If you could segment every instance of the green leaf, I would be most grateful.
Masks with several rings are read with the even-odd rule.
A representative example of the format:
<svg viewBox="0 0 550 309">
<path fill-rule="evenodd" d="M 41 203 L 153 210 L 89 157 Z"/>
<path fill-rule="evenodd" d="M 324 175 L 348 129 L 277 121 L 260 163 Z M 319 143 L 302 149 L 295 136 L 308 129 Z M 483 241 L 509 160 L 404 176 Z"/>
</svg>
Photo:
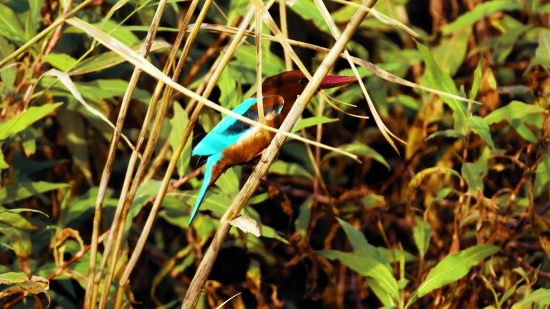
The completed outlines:
<svg viewBox="0 0 550 309">
<path fill-rule="evenodd" d="M 418 297 L 422 297 L 434 290 L 456 281 L 465 276 L 470 270 L 474 266 L 484 259 L 494 254 L 500 250 L 498 246 L 486 244 L 482 244 L 458 252 L 447 256 L 442 260 L 431 270 L 426 278 L 418 288 Z"/>
<path fill-rule="evenodd" d="M 490 129 L 488 125 L 484 120 L 484 119 L 478 116 L 472 116 L 467 118 L 467 122 L 470 127 L 471 130 L 482 138 L 493 151 L 495 148 L 494 142 L 492 140 L 490 133 Z"/>
<path fill-rule="evenodd" d="M 418 249 L 420 256 L 425 256 L 429 247 L 430 240 L 431 236 L 431 227 L 428 222 L 424 221 L 423 217 L 415 216 L 415 225 L 413 228 L 413 237 L 415 244 Z"/>
<path fill-rule="evenodd" d="M 428 80 L 430 86 L 435 89 L 449 93 L 449 94 L 458 95 L 458 91 L 454 82 L 449 75 L 440 68 L 435 61 L 429 49 L 424 45 L 418 42 L 416 42 L 419 51 L 424 60 L 426 67 L 424 74 L 424 78 Z M 455 122 L 454 125 L 454 129 L 462 133 L 465 133 L 465 129 L 464 124 L 466 120 L 465 108 L 463 103 L 458 100 L 444 96 L 439 97 L 452 109 Z"/>
<path fill-rule="evenodd" d="M 470 92 L 470 99 L 474 101 L 477 95 L 482 81 L 483 67 L 483 57 L 480 57 L 480 59 L 474 73 L 471 91 Z"/>
<path fill-rule="evenodd" d="M 544 110 L 541 106 L 528 104 L 518 101 L 513 101 L 509 104 L 495 110 L 484 118 L 484 121 L 489 125 L 500 122 L 506 120 L 511 124 L 515 119 L 520 120 L 529 116 L 540 114 L 544 113 Z"/>
<path fill-rule="evenodd" d="M 44 56 L 42 59 L 61 71 L 66 72 L 76 64 L 77 60 L 70 56 L 71 55 L 56 53 L 51 53 L 49 54 Z"/>
<path fill-rule="evenodd" d="M 29 10 L 26 20 L 25 29 L 26 39 L 31 40 L 37 33 L 38 28 L 40 27 L 42 18 L 40 14 L 41 8 L 45 0 L 28 0 Z"/>
<path fill-rule="evenodd" d="M 517 303 L 512 306 L 512 309 L 529 308 L 531 308 L 532 303 L 535 303 L 540 306 L 542 306 L 550 304 L 550 289 L 540 288 L 535 291 L 530 294 L 531 295 L 526 294 L 527 298 Z"/>
<path fill-rule="evenodd" d="M 26 128 L 31 125 L 35 122 L 45 117 L 52 112 L 63 103 L 56 103 L 52 104 L 46 104 L 38 107 L 32 106 L 28 110 L 21 112 L 12 118 L 4 121 L 0 123 L 0 140 L 4 140 L 22 131 Z"/>
<path fill-rule="evenodd" d="M 375 279 L 382 288 L 390 295 L 392 299 L 398 302 L 400 298 L 397 281 L 393 276 L 390 270 L 383 264 L 377 260 L 369 256 L 361 256 L 355 253 L 350 253 L 333 250 L 320 250 L 322 251 L 315 251 L 320 255 L 332 260 L 338 259 L 345 265 L 359 274 L 365 276 Z"/>
<path fill-rule="evenodd" d="M 118 64 L 125 62 L 125 59 L 118 54 L 113 51 L 102 53 L 88 58 L 78 63 L 69 73 L 70 76 L 84 74 L 93 72 L 97 72 L 105 69 L 110 68 Z M 170 44 L 164 41 L 160 40 L 155 40 L 151 47 L 150 52 L 157 51 L 161 51 L 169 48 L 172 46 Z M 139 44 L 132 47 L 131 48 L 133 51 L 138 52 L 142 49 L 143 43 Z"/>
<path fill-rule="evenodd" d="M 235 170 L 236 167 L 229 168 L 224 174 L 222 174 L 216 182 L 216 186 L 220 188 L 223 194 L 234 197 L 239 193 L 239 178 Z"/>
<path fill-rule="evenodd" d="M 10 166 L 5 160 L 3 150 L 2 152 L 1 146 L 3 146 L 3 143 L 0 143 L 0 170 L 8 169 Z"/>
<path fill-rule="evenodd" d="M 2 222 L 14 227 L 26 230 L 35 230 L 38 228 L 37 227 L 33 225 L 26 219 L 15 211 L 11 211 L 8 209 L 2 206 L 0 206 L 0 222 Z"/>
<path fill-rule="evenodd" d="M 10 8 L 5 5 L 0 3 L 0 35 L 14 42 L 18 45 L 24 45 L 27 41 L 26 37 L 20 22 L 14 12 Z"/>
<path fill-rule="evenodd" d="M 331 118 L 323 116 L 316 116 L 312 117 L 299 119 L 298 123 L 296 125 L 293 130 L 293 132 L 297 132 L 301 130 L 303 128 L 305 128 L 318 125 L 318 124 L 322 124 L 334 122 L 340 120 L 337 118 Z"/>
<path fill-rule="evenodd" d="M 0 204 L 8 204 L 23 199 L 43 193 L 48 191 L 55 190 L 61 188 L 68 187 L 71 185 L 64 183 L 53 183 L 42 181 L 36 182 L 19 182 L 15 184 L 3 187 L 0 193 Z"/>
<path fill-rule="evenodd" d="M 364 196 L 360 200 L 363 207 L 366 210 L 370 210 L 378 208 L 383 208 L 387 206 L 387 202 L 384 196 L 382 195 L 378 195 L 374 193 L 371 193 Z"/>
<path fill-rule="evenodd" d="M 394 306 L 396 304 L 389 293 L 380 285 L 378 281 L 370 277 L 365 278 L 370 287 L 379 300 L 383 303 L 384 306 L 391 306 L 388 308 L 398 308 Z"/>
<path fill-rule="evenodd" d="M 32 245 L 30 237 L 30 233 L 24 230 L 16 228 L 13 228 L 6 224 L 0 221 L 0 233 L 4 234 L 8 240 L 9 244 L 13 249 L 17 257 L 20 267 L 27 276 L 30 277 L 32 272 L 30 268 L 28 259 L 32 252 Z"/>
<path fill-rule="evenodd" d="M 546 31 L 541 35 L 540 36 L 538 40 L 538 45 L 535 51 L 535 55 L 539 62 L 546 70 L 550 70 L 550 31 Z"/>
<path fill-rule="evenodd" d="M 461 138 L 465 136 L 465 134 L 456 130 L 450 129 L 447 130 L 435 132 L 429 135 L 426 139 L 427 140 L 440 136 L 452 138 Z"/>
<path fill-rule="evenodd" d="M 336 148 L 360 156 L 366 156 L 370 157 L 376 161 L 377 161 L 383 165 L 389 170 L 391 170 L 391 168 L 382 155 L 381 155 L 373 149 L 366 145 L 359 143 L 353 143 L 349 144 L 346 144 Z M 342 154 L 334 152 L 331 152 L 323 157 L 322 160 L 323 161 L 330 158 L 339 156 Z"/>
<path fill-rule="evenodd" d="M 303 202 L 299 209 L 299 213 L 294 223 L 296 232 L 300 235 L 302 240 L 305 240 L 309 226 L 310 222 L 311 214 L 311 209 L 313 205 L 314 201 L 313 197 L 310 197 Z"/>
<path fill-rule="evenodd" d="M 276 231 L 276 230 L 271 227 L 264 225 L 260 225 L 259 228 L 260 228 L 261 236 L 264 237 L 278 240 L 282 242 L 287 245 L 291 245 L 287 240 L 279 235 Z"/>
<path fill-rule="evenodd" d="M 313 176 L 306 170 L 298 164 L 294 163 L 290 163 L 278 160 L 279 161 L 274 162 L 269 169 L 269 172 L 275 174 L 289 176 L 297 177 L 301 177 L 312 180 Z"/>
<path fill-rule="evenodd" d="M 87 219 L 93 217 L 99 189 L 98 187 L 92 187 L 86 192 L 78 196 L 71 200 L 67 207 L 63 208 L 61 214 L 60 219 L 58 222 L 58 226 L 63 227 L 76 227 L 78 224 Z M 109 208 L 113 208 L 117 206 L 119 200 L 111 197 L 115 191 L 111 189 L 106 189 L 105 196 L 102 205 L 104 211 Z"/>
<path fill-rule="evenodd" d="M 434 59 L 440 68 L 447 74 L 454 76 L 462 64 L 467 50 L 469 38 L 472 32 L 472 27 L 468 26 L 459 28 L 453 32 L 451 37 L 442 39 L 441 44 L 438 46 L 432 49 L 432 52 Z"/>
<path fill-rule="evenodd" d="M 409 185 L 408 190 L 410 194 L 416 187 L 418 187 L 424 178 L 434 173 L 440 173 L 448 175 L 452 175 L 456 176 L 460 178 L 460 174 L 456 171 L 452 169 L 444 167 L 431 167 L 433 168 L 428 168 L 423 170 L 415 175 L 413 178 L 409 183 Z"/>
<path fill-rule="evenodd" d="M 19 293 L 23 293 L 23 295 L 33 294 L 34 295 L 41 293 L 45 294 L 48 300 L 48 304 L 51 300 L 48 293 L 49 285 L 49 280 L 43 277 L 35 276 L 30 277 L 30 274 L 22 273 L 10 272 L 8 273 L 0 274 L 0 285 L 8 285 L 10 286 L 4 289 L 0 292 L 0 298 L 8 296 Z"/>
<path fill-rule="evenodd" d="M 231 77 L 229 72 L 229 68 L 225 68 L 222 72 L 218 82 L 218 86 L 220 90 L 220 96 L 219 101 L 222 107 L 230 109 L 236 107 L 239 103 L 237 100 L 237 94 L 235 81 Z"/>
<path fill-rule="evenodd" d="M 548 184 L 550 180 L 550 154 L 545 154 L 535 170 L 535 177 L 533 187 L 533 193 L 535 198 L 541 196 L 548 188 Z"/>
<path fill-rule="evenodd" d="M 0 69 L 0 78 L 2 81 L 4 89 L 9 89 L 13 87 L 16 79 L 17 67 L 14 60 L 11 60 L 5 65 Z M 5 59 L 15 51 L 15 47 L 8 42 L 7 40 L 0 36 L 0 46 L 3 46 L 0 49 L 0 59 Z"/>
<path fill-rule="evenodd" d="M 236 57 L 230 63 L 230 72 L 232 80 L 238 80 L 240 75 L 242 75 L 242 84 L 246 83 L 255 84 L 256 78 L 255 71 L 256 73 L 256 50 L 254 46 L 242 45 L 236 50 L 234 56 Z M 284 64 L 282 60 L 275 56 L 270 56 L 266 54 L 262 54 L 262 73 L 268 76 L 274 75 L 284 71 Z"/>
<path fill-rule="evenodd" d="M 357 230 L 350 224 L 346 221 L 338 217 L 336 217 L 343 229 L 354 250 L 355 254 L 362 256 L 372 256 L 374 252 L 377 256 L 376 248 L 373 245 L 369 244 L 363 233 Z"/>
<path fill-rule="evenodd" d="M 329 28 L 326 22 L 313 1 L 307 0 L 295 0 L 294 4 L 287 6 L 305 20 L 311 20 L 316 27 L 328 34 L 332 36 Z"/>
<path fill-rule="evenodd" d="M 169 138 L 169 142 L 173 151 L 175 151 L 179 144 L 185 130 L 188 125 L 189 118 L 187 112 L 183 109 L 179 103 L 174 102 L 173 106 L 174 110 L 174 114 L 170 122 L 172 128 L 170 132 Z M 177 171 L 180 178 L 184 177 L 190 161 L 191 157 L 192 138 L 193 134 L 191 130 L 189 137 L 177 162 Z"/>
<path fill-rule="evenodd" d="M 453 32 L 457 29 L 466 26 L 470 26 L 483 18 L 491 15 L 496 12 L 500 11 L 523 10 L 523 6 L 519 3 L 513 0 L 493 0 L 476 5 L 472 10 L 461 15 L 453 22 L 447 25 L 442 28 L 442 34 L 445 35 L 449 34 Z"/>
<path fill-rule="evenodd" d="M 93 185 L 92 173 L 90 169 L 87 137 L 86 134 L 86 130 L 82 116 L 78 113 L 74 111 L 68 110 L 66 106 L 61 106 L 57 113 L 57 117 L 63 130 L 63 136 L 72 155 L 73 162 L 88 182 L 89 185 Z"/>
<path fill-rule="evenodd" d="M 47 214 L 39 210 L 27 208 L 14 208 L 16 209 L 11 209 L 3 210 L 5 211 L 0 210 L 0 213 L 7 212 L 13 213 L 30 212 L 39 213 L 47 217 L 49 217 Z"/>
<path fill-rule="evenodd" d="M 83 98 L 97 102 L 102 102 L 100 100 L 115 97 L 123 97 L 125 94 L 128 87 L 128 82 L 120 79 L 98 79 L 88 82 L 73 82 L 75 89 L 81 94 Z M 146 90 L 135 88 L 132 98 L 148 103 L 151 98 L 151 94 Z M 57 78 L 47 76 L 41 79 L 41 84 L 45 87 L 50 86 L 58 80 Z M 65 92 L 68 90 L 63 83 L 57 83 L 51 88 Z M 68 94 L 69 97 L 73 97 L 72 94 Z"/>
<path fill-rule="evenodd" d="M 484 171 L 478 170 L 477 165 L 473 163 L 468 162 L 463 165 L 462 170 L 462 175 L 466 181 L 468 185 L 468 192 L 473 195 L 476 196 L 478 191 L 483 192 L 484 188 L 483 181 Z"/>
</svg>

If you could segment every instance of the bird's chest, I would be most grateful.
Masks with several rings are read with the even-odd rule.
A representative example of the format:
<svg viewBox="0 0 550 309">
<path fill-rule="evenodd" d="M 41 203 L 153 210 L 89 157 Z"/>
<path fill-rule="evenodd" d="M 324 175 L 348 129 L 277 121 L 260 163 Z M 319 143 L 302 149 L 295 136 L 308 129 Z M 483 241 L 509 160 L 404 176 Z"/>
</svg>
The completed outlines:
<svg viewBox="0 0 550 309">
<path fill-rule="evenodd" d="M 226 158 L 235 165 L 247 163 L 251 161 L 262 151 L 268 146 L 275 134 L 269 132 L 269 141 L 259 127 L 255 127 L 242 134 L 240 137 L 233 145 L 227 148 L 222 152 L 224 157 Z"/>
</svg>

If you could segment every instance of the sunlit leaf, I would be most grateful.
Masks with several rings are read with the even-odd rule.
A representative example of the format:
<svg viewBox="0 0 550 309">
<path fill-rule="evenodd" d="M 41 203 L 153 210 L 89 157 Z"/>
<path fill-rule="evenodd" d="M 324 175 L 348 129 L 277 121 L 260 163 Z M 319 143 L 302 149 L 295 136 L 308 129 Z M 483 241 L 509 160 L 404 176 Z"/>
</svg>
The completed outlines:
<svg viewBox="0 0 550 309">
<path fill-rule="evenodd" d="M 384 166 L 389 170 L 391 169 L 389 165 L 386 161 L 383 156 L 373 149 L 366 145 L 361 143 L 353 143 L 351 144 L 346 144 L 339 147 L 338 148 L 347 152 L 360 156 L 366 156 L 370 157 Z M 342 155 L 338 153 L 332 152 L 322 158 L 323 161 L 327 159 Z"/>
<path fill-rule="evenodd" d="M 90 169 L 89 158 L 88 145 L 87 141 L 86 130 L 82 116 L 79 113 L 69 110 L 63 105 L 58 111 L 57 116 L 63 129 L 63 134 L 68 147 L 71 151 L 73 162 L 87 180 L 90 185 L 93 184 L 92 173 Z"/>
<path fill-rule="evenodd" d="M 416 215 L 415 220 L 415 225 L 413 229 L 413 238 L 420 255 L 420 256 L 424 256 L 426 254 L 429 247 L 431 235 L 431 227 L 428 222 L 424 221 L 424 219 Z"/>
<path fill-rule="evenodd" d="M 9 285 L 10 287 L 3 289 L 0 293 L 0 299 L 14 294 L 23 293 L 24 295 L 29 294 L 35 294 L 43 293 L 48 297 L 48 306 L 50 302 L 50 297 L 47 291 L 49 290 L 49 281 L 45 278 L 37 276 L 33 276 L 29 279 L 26 274 L 22 273 L 9 272 L 9 273 L 0 274 L 0 285 Z"/>
<path fill-rule="evenodd" d="M 52 112 L 63 103 L 56 103 L 52 104 L 46 104 L 38 107 L 34 106 L 30 107 L 28 110 L 21 112 L 12 118 L 11 118 L 0 123 L 0 140 L 3 140 L 12 136 L 22 131 L 26 128 L 31 125 L 35 122 L 43 118 Z"/>
<path fill-rule="evenodd" d="M 223 71 L 218 82 L 218 86 L 220 90 L 220 97 L 219 101 L 222 106 L 226 108 L 231 109 L 237 106 L 240 102 L 237 101 L 237 96 L 236 83 L 231 77 L 229 72 L 229 68 L 225 68 Z"/>
<path fill-rule="evenodd" d="M 435 61 L 429 49 L 424 45 L 422 43 L 416 42 L 418 49 L 424 60 L 426 65 L 426 69 L 423 77 L 429 81 L 429 86 L 435 89 L 446 92 L 453 95 L 458 95 L 458 91 L 454 82 L 449 75 L 440 68 Z M 444 96 L 440 96 L 443 101 L 449 105 L 453 112 L 455 122 L 454 125 L 454 129 L 462 133 L 466 132 L 464 124 L 466 120 L 465 107 L 462 101 Z"/>
<path fill-rule="evenodd" d="M 16 15 L 10 8 L 5 5 L 0 3 L 0 35 L 14 42 L 19 45 L 25 44 L 27 40 L 21 24 Z"/>
<path fill-rule="evenodd" d="M 315 117 L 304 118 L 300 119 L 294 128 L 292 132 L 297 132 L 304 128 L 315 126 L 319 124 L 323 124 L 328 123 L 335 122 L 339 120 L 338 118 L 331 118 L 323 116 L 313 116 Z"/>
<path fill-rule="evenodd" d="M 295 163 L 290 163 L 279 160 L 270 165 L 269 172 L 274 174 L 297 177 L 296 176 L 302 177 L 308 179 L 313 179 L 313 176 L 306 170 L 301 166 Z"/>
<path fill-rule="evenodd" d="M 484 120 L 484 119 L 478 116 L 471 116 L 467 118 L 467 122 L 471 130 L 482 138 L 487 144 L 490 148 L 494 150 L 495 146 L 490 134 L 490 129 L 488 125 Z"/>
<path fill-rule="evenodd" d="M 533 191 L 534 197 L 538 197 L 544 193 L 548 188 L 548 184 L 550 180 L 550 154 L 545 154 L 537 167 L 535 171 L 535 177 L 533 185 Z"/>
<path fill-rule="evenodd" d="M 29 232 L 21 229 L 11 227 L 0 221 L 0 233 L 4 234 L 8 240 L 9 245 L 13 248 L 21 269 L 29 278 L 31 276 L 32 272 L 29 265 L 29 257 L 32 252 L 32 246 L 30 234 Z"/>
<path fill-rule="evenodd" d="M 472 32 L 472 27 L 467 26 L 459 28 L 453 32 L 451 36 L 442 40 L 440 45 L 432 49 L 432 53 L 435 61 L 443 71 L 451 76 L 454 76 L 459 68 L 462 64 L 466 53 L 470 36 Z"/>
<path fill-rule="evenodd" d="M 470 270 L 474 266 L 484 259 L 496 253 L 501 249 L 498 246 L 485 244 L 472 247 L 447 256 L 436 265 L 429 273 L 425 280 L 421 284 L 418 289 L 418 297 L 422 297 L 436 289 L 458 280 L 465 276 Z"/>
<path fill-rule="evenodd" d="M 541 307 L 537 307 L 539 308 L 545 308 L 541 306 L 550 304 L 550 289 L 540 288 L 529 294 L 531 295 L 526 295 L 527 297 L 521 301 L 516 303 L 512 306 L 512 309 L 528 308 L 531 307 L 531 304 L 535 303 Z"/>
<path fill-rule="evenodd" d="M 170 122 L 172 128 L 170 132 L 169 140 L 172 150 L 175 151 L 179 144 L 185 130 L 188 124 L 189 119 L 187 114 L 185 110 L 175 101 L 173 105 L 174 109 L 174 114 Z M 177 171 L 180 178 L 184 177 L 191 158 L 192 130 L 189 137 L 177 162 Z"/>
<path fill-rule="evenodd" d="M 513 0 L 498 0 L 496 1 L 492 1 L 481 3 L 475 6 L 472 10 L 461 15 L 453 22 L 447 25 L 442 28 L 442 34 L 445 35 L 449 34 L 455 31 L 455 30 L 464 26 L 468 26 L 472 25 L 483 18 L 491 15 L 496 12 L 501 11 L 523 10 L 523 6 L 519 3 Z"/>
<path fill-rule="evenodd" d="M 466 181 L 468 185 L 468 192 L 473 195 L 477 195 L 478 191 L 483 192 L 484 188 L 483 181 L 484 171 L 480 171 L 474 163 L 467 162 L 463 165 L 462 170 L 462 175 Z"/>
<path fill-rule="evenodd" d="M 36 182 L 19 182 L 15 184 L 7 186 L 4 186 L 0 192 L 0 204 L 7 204 L 36 195 L 49 191 L 71 186 L 69 184 L 63 183 L 54 183 L 42 181 Z"/>
<path fill-rule="evenodd" d="M 77 64 L 69 73 L 69 75 L 79 75 L 99 71 L 110 68 L 125 61 L 122 57 L 113 51 L 108 51 L 85 59 Z M 165 50 L 171 46 L 170 44 L 164 41 L 159 40 L 155 40 L 151 47 L 150 52 Z M 131 49 L 137 52 L 143 48 L 143 42 L 141 44 L 131 47 Z"/>
<path fill-rule="evenodd" d="M 314 201 L 315 200 L 311 197 L 303 202 L 300 207 L 298 216 L 294 222 L 296 231 L 301 237 L 302 240 L 305 240 L 309 226 L 311 217 L 311 211 Z"/>
<path fill-rule="evenodd" d="M 350 253 L 333 250 L 320 250 L 322 251 L 315 251 L 320 255 L 332 260 L 338 259 L 345 265 L 359 274 L 365 276 L 375 279 L 382 288 L 396 301 L 397 301 L 401 298 L 398 291 L 398 284 L 390 270 L 383 264 L 374 258 L 367 256 L 362 256 L 355 253 Z"/>
<path fill-rule="evenodd" d="M 44 55 L 43 60 L 49 63 L 54 67 L 62 71 L 66 71 L 73 67 L 76 63 L 76 59 L 75 59 L 69 55 L 60 53 L 51 53 L 45 56 Z"/>
<path fill-rule="evenodd" d="M 536 49 L 535 54 L 542 66 L 548 70 L 550 70 L 550 31 L 547 31 L 539 37 L 538 46 Z"/>
<path fill-rule="evenodd" d="M 8 89 L 14 85 L 16 79 L 17 67 L 14 60 L 10 60 L 4 67 L 0 68 L 0 78 L 2 81 L 4 88 Z M 15 51 L 15 47 L 8 42 L 7 40 L 0 36 L 0 46 L 3 46 L 0 49 L 0 59 L 4 59 L 6 58 Z M 1 94 L 0 97 L 1 99 Z"/>
</svg>

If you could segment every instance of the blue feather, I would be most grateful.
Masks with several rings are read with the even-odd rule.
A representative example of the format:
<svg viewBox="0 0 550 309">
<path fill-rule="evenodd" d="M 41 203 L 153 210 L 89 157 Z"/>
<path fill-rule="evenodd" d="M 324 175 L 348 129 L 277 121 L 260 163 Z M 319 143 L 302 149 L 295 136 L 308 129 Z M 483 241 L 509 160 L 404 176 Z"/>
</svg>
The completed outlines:
<svg viewBox="0 0 550 309">
<path fill-rule="evenodd" d="M 227 129 L 237 121 L 237 119 L 229 115 L 227 115 L 196 145 L 192 152 L 192 156 L 209 156 L 221 152 L 237 142 L 240 137 L 248 130 L 244 130 L 238 134 L 227 134 Z M 242 115 L 257 102 L 257 98 L 249 98 L 234 108 L 232 111 L 240 115 Z"/>
<path fill-rule="evenodd" d="M 209 185 L 211 178 L 212 173 L 212 169 L 219 160 L 221 160 L 222 156 L 221 152 L 209 156 L 206 162 L 205 167 L 204 178 L 195 204 L 191 215 L 188 223 L 188 227 L 189 227 L 195 216 L 204 197 Z"/>
</svg>

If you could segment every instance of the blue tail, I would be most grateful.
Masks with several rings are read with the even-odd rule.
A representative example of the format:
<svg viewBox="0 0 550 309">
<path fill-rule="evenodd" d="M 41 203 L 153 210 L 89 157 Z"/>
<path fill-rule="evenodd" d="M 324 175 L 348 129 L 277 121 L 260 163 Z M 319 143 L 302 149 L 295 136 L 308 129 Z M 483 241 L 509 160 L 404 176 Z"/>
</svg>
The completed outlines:
<svg viewBox="0 0 550 309">
<path fill-rule="evenodd" d="M 208 188 L 211 180 L 212 173 L 212 169 L 215 165 L 222 157 L 221 153 L 217 153 L 208 157 L 205 165 L 204 178 L 195 204 L 191 215 L 188 223 L 188 227 L 189 227 L 195 216 L 203 199 Z"/>
</svg>

